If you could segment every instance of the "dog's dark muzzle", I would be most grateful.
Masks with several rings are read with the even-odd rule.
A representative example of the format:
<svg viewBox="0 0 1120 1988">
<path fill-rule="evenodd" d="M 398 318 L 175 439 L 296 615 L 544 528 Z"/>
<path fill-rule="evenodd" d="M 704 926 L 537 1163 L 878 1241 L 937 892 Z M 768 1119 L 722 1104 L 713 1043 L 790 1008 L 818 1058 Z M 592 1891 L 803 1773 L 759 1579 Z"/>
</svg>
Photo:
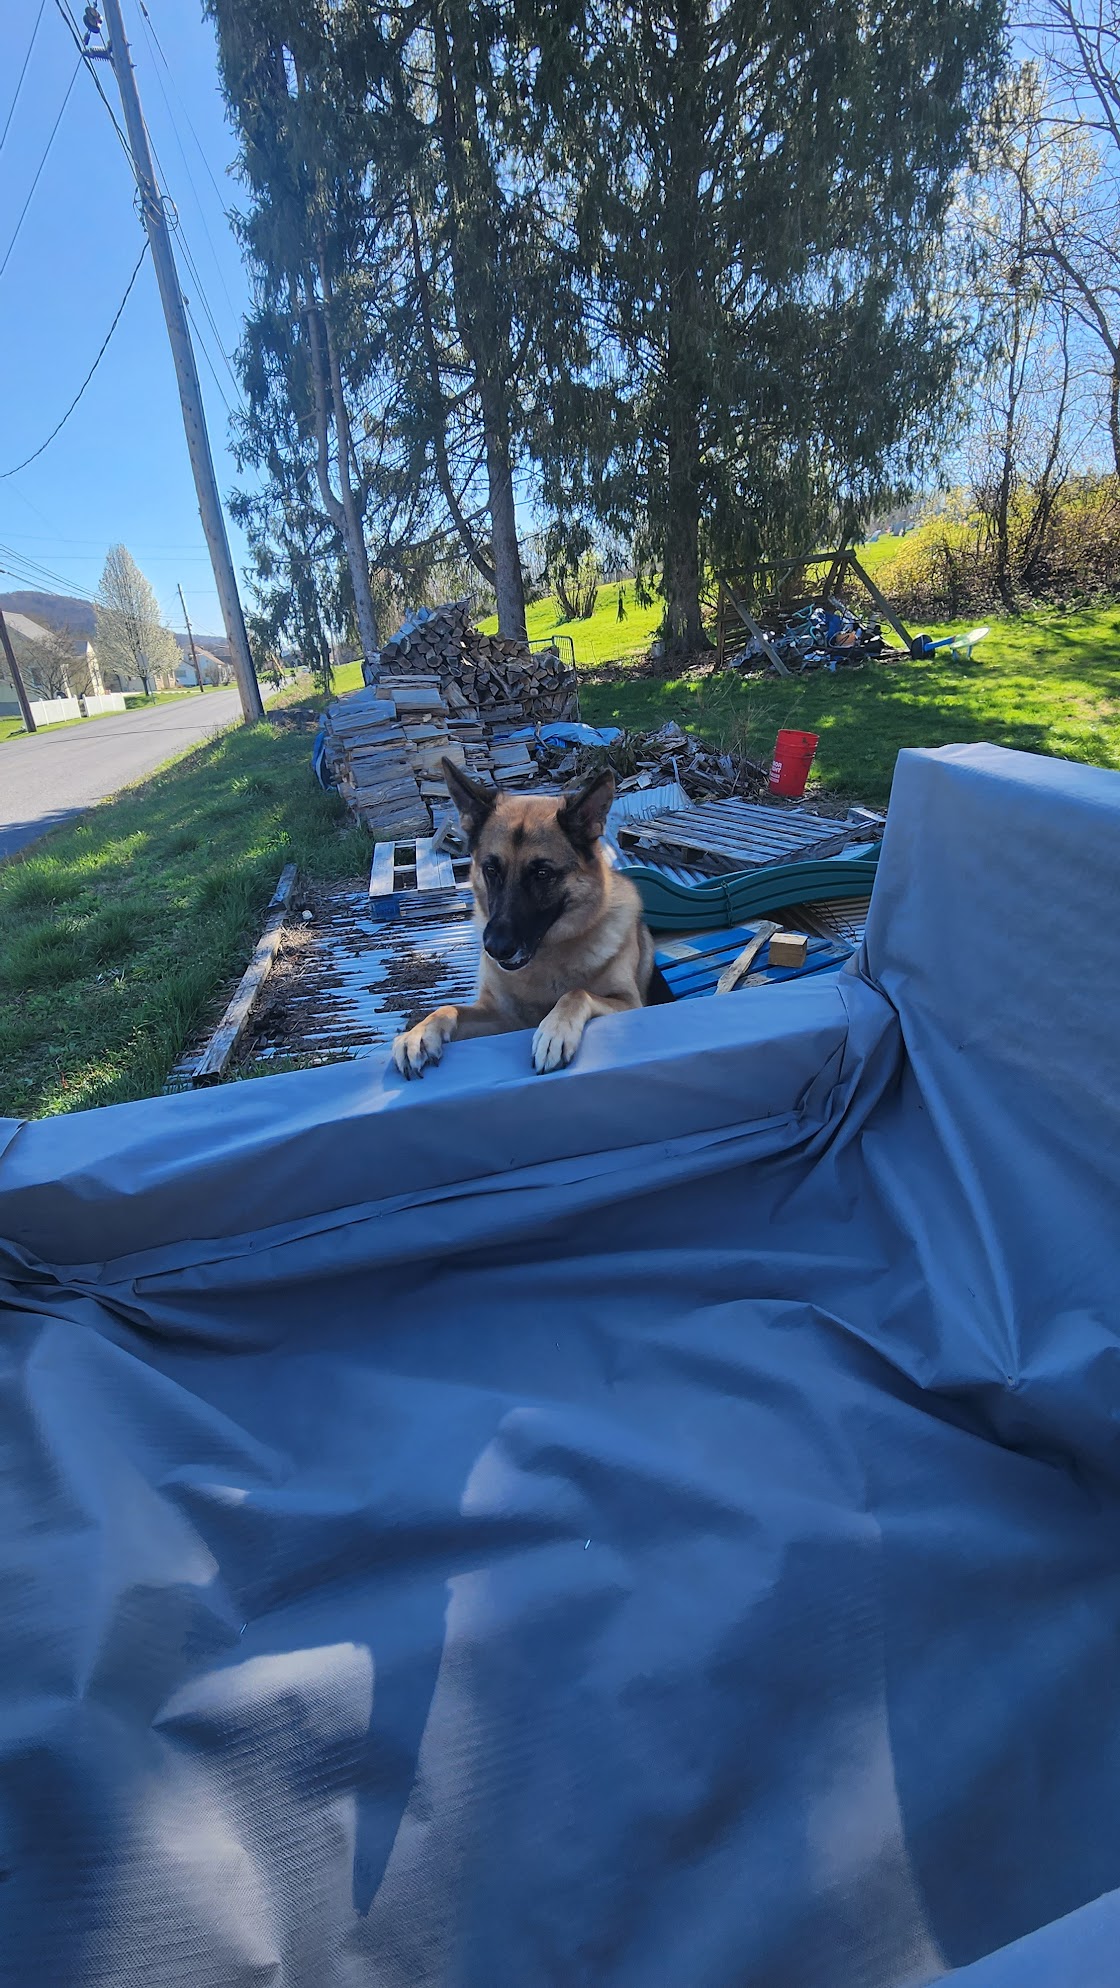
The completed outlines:
<svg viewBox="0 0 1120 1988">
<path fill-rule="evenodd" d="M 484 929 L 483 943 L 486 954 L 500 967 L 507 972 L 517 971 L 527 965 L 535 954 L 538 945 L 515 935 L 497 920 L 491 920 Z"/>
</svg>

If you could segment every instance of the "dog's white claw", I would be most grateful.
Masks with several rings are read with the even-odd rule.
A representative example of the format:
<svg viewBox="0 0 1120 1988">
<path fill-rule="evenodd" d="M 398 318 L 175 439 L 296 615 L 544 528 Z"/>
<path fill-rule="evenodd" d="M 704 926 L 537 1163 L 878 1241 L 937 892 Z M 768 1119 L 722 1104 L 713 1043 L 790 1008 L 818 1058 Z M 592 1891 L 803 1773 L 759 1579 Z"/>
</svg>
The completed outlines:
<svg viewBox="0 0 1120 1988">
<path fill-rule="evenodd" d="M 583 1031 L 552 1012 L 537 1028 L 533 1042 L 533 1066 L 537 1073 L 544 1074 L 566 1066 L 576 1054 Z"/>
<path fill-rule="evenodd" d="M 426 1022 L 394 1038 L 391 1054 L 398 1071 L 406 1078 L 420 1077 L 428 1065 L 439 1063 L 444 1047 L 444 1038 L 441 1030 Z"/>
</svg>

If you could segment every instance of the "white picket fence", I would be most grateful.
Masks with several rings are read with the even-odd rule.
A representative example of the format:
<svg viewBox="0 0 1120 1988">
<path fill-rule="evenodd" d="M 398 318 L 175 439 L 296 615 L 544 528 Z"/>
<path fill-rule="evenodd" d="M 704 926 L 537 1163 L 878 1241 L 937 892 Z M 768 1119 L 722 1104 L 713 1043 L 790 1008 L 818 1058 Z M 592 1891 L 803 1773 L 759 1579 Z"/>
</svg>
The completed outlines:
<svg viewBox="0 0 1120 1988">
<path fill-rule="evenodd" d="M 80 719 L 81 711 L 78 699 L 73 697 L 45 700 L 30 700 L 30 709 L 36 726 L 43 726 Z"/>
<path fill-rule="evenodd" d="M 126 701 L 124 695 L 119 693 L 110 693 L 99 695 L 85 695 L 84 702 L 87 716 L 94 716 L 114 712 L 123 713 L 126 709 Z"/>
</svg>

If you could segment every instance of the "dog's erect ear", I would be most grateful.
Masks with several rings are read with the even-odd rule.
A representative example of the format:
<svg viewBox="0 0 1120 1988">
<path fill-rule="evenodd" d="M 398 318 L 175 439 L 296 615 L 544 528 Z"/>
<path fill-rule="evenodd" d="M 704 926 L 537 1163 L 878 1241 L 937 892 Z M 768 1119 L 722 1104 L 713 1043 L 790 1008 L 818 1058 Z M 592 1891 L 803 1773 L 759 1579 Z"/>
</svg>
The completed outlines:
<svg viewBox="0 0 1120 1988">
<path fill-rule="evenodd" d="M 477 784 L 465 775 L 457 763 L 445 757 L 440 761 L 451 798 L 456 806 L 470 848 L 473 849 L 496 802 L 496 793 Z"/>
<path fill-rule="evenodd" d="M 593 776 L 582 789 L 567 797 L 557 817 L 557 823 L 576 849 L 584 855 L 591 852 L 604 830 L 609 810 L 615 798 L 616 786 L 614 773 L 609 768 Z"/>
</svg>

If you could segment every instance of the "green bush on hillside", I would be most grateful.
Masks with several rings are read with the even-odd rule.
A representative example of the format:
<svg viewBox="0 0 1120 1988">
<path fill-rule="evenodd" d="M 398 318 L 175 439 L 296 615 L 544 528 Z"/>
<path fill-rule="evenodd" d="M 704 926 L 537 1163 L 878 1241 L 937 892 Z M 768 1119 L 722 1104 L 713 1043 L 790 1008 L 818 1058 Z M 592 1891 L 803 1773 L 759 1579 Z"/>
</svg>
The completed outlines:
<svg viewBox="0 0 1120 1988">
<path fill-rule="evenodd" d="M 965 516 L 945 516 L 927 521 L 876 574 L 877 582 L 901 614 L 917 619 L 989 614 L 1036 602 L 1065 606 L 1120 593 L 1120 481 L 1113 475 L 1073 479 L 1044 502 L 1031 487 L 1022 484 L 1011 496 L 1008 521 L 1007 570 L 1012 600 L 1001 598 L 998 535 L 992 513 L 978 509 Z"/>
</svg>

